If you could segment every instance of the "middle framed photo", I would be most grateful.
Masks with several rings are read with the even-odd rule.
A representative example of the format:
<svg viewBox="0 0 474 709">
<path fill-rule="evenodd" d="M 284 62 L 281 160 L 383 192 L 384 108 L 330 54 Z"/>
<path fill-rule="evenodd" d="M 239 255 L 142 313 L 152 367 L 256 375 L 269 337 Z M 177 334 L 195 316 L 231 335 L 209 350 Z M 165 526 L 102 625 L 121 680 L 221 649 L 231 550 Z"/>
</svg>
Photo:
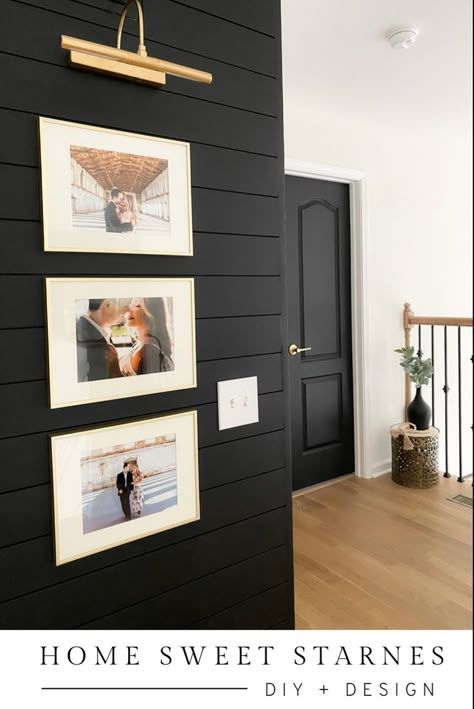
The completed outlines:
<svg viewBox="0 0 474 709">
<path fill-rule="evenodd" d="M 50 406 L 55 408 L 196 387 L 195 317 L 194 312 L 194 278 L 127 278 L 47 278 L 45 282 L 49 362 Z"/>
</svg>

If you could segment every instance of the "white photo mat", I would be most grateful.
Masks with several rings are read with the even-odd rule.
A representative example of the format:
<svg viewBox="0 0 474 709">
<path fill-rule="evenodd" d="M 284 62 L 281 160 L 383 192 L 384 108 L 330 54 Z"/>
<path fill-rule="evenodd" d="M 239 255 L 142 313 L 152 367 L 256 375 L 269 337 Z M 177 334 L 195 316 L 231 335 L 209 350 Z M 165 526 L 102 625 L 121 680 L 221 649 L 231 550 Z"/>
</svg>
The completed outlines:
<svg viewBox="0 0 474 709">
<path fill-rule="evenodd" d="M 197 387 L 195 339 L 194 278 L 171 278 L 167 279 L 137 278 L 118 279 L 114 278 L 45 278 L 46 295 L 47 329 L 49 360 L 49 377 L 50 407 L 55 408 L 190 388 Z M 169 371 L 84 382 L 78 382 L 77 364 L 76 305 L 77 300 L 120 298 L 173 298 L 174 370 Z"/>
<path fill-rule="evenodd" d="M 44 245 L 45 251 L 63 251 L 158 254 L 190 256 L 193 252 L 192 237 L 192 218 L 190 172 L 190 147 L 188 143 L 67 122 L 41 117 L 39 121 L 40 137 Z M 137 234 L 123 233 L 107 233 L 104 228 L 77 229 L 73 227 L 71 204 L 71 146 L 76 146 L 168 160 L 170 216 L 169 234 L 153 233 Z"/>
<path fill-rule="evenodd" d="M 54 507 L 56 565 L 61 564 L 199 519 L 199 490 L 197 428 L 197 410 L 129 423 L 51 436 L 51 451 Z M 83 529 L 81 472 L 81 459 L 95 449 L 110 448 L 141 440 L 175 434 L 176 441 L 177 504 L 159 512 L 84 534 Z M 121 507 L 117 494 L 117 510 Z"/>
</svg>

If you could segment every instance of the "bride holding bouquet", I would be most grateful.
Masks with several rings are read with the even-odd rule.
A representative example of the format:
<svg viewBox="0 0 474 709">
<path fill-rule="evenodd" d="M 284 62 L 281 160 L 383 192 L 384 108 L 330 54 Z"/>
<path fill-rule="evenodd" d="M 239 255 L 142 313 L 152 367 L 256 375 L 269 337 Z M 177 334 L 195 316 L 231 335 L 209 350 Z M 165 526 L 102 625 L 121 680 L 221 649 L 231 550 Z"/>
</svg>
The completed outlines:
<svg viewBox="0 0 474 709">
<path fill-rule="evenodd" d="M 144 506 L 144 496 L 142 484 L 144 478 L 137 464 L 130 464 L 133 480 L 133 489 L 130 496 L 130 505 L 132 513 L 141 514 Z"/>
</svg>

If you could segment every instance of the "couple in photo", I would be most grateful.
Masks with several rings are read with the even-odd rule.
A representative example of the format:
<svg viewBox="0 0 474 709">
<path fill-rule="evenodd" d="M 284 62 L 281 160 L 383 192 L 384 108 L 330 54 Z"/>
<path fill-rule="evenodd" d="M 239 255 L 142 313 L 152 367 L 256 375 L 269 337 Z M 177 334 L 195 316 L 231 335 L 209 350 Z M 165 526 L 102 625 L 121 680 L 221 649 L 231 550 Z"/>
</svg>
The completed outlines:
<svg viewBox="0 0 474 709">
<path fill-rule="evenodd" d="M 111 199 L 104 212 L 106 232 L 121 233 L 133 231 L 137 221 L 136 214 L 130 204 L 129 200 L 123 192 L 117 188 L 111 189 Z"/>
<path fill-rule="evenodd" d="M 167 325 L 166 308 L 164 298 L 132 298 L 129 302 L 118 299 L 89 299 L 87 312 L 83 313 L 76 322 L 78 381 L 83 382 L 161 372 L 173 370 L 172 345 Z M 122 357 L 111 340 L 111 327 L 123 323 L 129 330 L 133 343 Z"/>
<path fill-rule="evenodd" d="M 137 463 L 127 462 L 123 463 L 123 470 L 117 474 L 116 484 L 123 513 L 126 519 L 130 520 L 133 513 L 140 515 L 144 506 L 144 496 L 142 488 L 143 475 L 139 469 Z"/>
</svg>

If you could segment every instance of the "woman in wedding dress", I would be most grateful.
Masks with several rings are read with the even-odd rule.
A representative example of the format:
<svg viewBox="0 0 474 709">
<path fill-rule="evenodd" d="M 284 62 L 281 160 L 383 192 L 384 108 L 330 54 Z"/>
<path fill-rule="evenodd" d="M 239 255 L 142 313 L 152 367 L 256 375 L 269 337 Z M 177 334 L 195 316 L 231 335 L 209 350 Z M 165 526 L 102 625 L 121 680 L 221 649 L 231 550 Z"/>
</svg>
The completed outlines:
<svg viewBox="0 0 474 709">
<path fill-rule="evenodd" d="M 142 513 L 144 505 L 144 495 L 142 486 L 143 476 L 137 464 L 133 463 L 130 466 L 133 479 L 133 489 L 130 495 L 130 506 L 131 512 L 139 515 Z"/>
<path fill-rule="evenodd" d="M 169 315 L 163 298 L 132 298 L 125 316 L 125 323 L 131 332 L 134 342 L 130 350 L 120 361 L 121 370 L 124 376 L 130 376 L 170 371 L 174 371 L 174 364 L 172 356 L 172 343 L 168 327 Z"/>
</svg>

